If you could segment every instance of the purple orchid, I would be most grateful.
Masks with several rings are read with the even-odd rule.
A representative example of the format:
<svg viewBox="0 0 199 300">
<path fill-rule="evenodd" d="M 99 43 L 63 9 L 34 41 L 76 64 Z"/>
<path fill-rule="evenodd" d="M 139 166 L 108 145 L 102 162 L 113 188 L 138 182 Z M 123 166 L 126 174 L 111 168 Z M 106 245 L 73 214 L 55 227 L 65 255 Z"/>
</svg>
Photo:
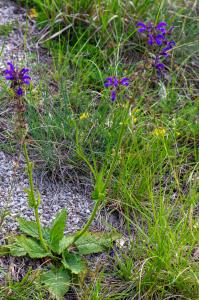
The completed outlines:
<svg viewBox="0 0 199 300">
<path fill-rule="evenodd" d="M 12 81 L 11 86 L 18 96 L 22 96 L 24 92 L 22 88 L 22 87 L 24 84 L 29 85 L 30 83 L 31 77 L 27 74 L 29 71 L 29 69 L 25 68 L 23 68 L 20 70 L 16 67 L 10 62 L 6 63 L 9 67 L 4 72 L 5 79 L 8 80 Z"/>
<path fill-rule="evenodd" d="M 113 89 L 111 91 L 111 100 L 114 102 L 116 99 L 117 95 L 117 91 L 119 88 L 119 86 L 126 86 L 126 88 L 129 84 L 129 78 L 125 77 L 121 79 L 117 79 L 116 77 L 107 77 L 105 82 L 104 85 L 107 88 L 112 87 Z"/>
</svg>

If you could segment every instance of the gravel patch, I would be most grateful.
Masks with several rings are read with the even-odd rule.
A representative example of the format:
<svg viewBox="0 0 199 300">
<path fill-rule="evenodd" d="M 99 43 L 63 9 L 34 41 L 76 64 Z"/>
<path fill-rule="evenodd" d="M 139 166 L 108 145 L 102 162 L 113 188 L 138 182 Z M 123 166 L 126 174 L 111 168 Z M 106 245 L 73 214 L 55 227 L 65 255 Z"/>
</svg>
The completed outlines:
<svg viewBox="0 0 199 300">
<path fill-rule="evenodd" d="M 0 59 L 0 70 L 5 69 L 5 65 L 8 60 L 16 61 L 20 62 L 21 61 L 27 60 L 27 41 L 25 44 L 24 34 L 28 31 L 28 37 L 32 36 L 35 30 L 35 26 L 33 22 L 27 22 L 26 11 L 15 3 L 10 1 L 0 0 L 0 26 L 10 26 L 11 30 L 8 34 L 0 34 L 0 48 L 1 52 Z M 24 50 L 26 45 L 26 52 Z"/>
<path fill-rule="evenodd" d="M 72 185 L 68 183 L 57 182 L 57 183 L 46 177 L 43 179 L 37 171 L 34 175 L 35 183 L 41 194 L 42 202 L 39 211 L 41 217 L 41 221 L 44 226 L 49 226 L 55 216 L 61 209 L 66 208 L 68 213 L 67 228 L 67 232 L 73 232 L 81 227 L 85 222 L 92 211 L 93 201 L 84 195 L 77 193 Z M 3 223 L 2 234 L 17 230 L 17 217 L 22 216 L 30 220 L 34 220 L 33 210 L 28 207 L 27 200 L 27 195 L 24 190 L 28 187 L 28 179 L 24 170 L 25 166 L 22 161 L 20 167 L 14 172 L 15 158 L 0 151 L 0 210 L 7 209 L 9 214 Z"/>
</svg>

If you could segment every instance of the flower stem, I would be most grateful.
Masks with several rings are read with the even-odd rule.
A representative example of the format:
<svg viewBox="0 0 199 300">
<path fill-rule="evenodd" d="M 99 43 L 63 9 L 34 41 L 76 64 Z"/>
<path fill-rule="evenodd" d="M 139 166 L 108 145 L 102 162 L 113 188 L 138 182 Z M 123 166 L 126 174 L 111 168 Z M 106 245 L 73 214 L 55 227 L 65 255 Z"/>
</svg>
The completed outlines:
<svg viewBox="0 0 199 300">
<path fill-rule="evenodd" d="M 39 193 L 37 198 L 36 198 L 34 189 L 33 174 L 33 170 L 32 164 L 29 159 L 26 143 L 24 143 L 24 153 L 26 161 L 28 177 L 29 179 L 29 185 L 30 189 L 28 191 L 28 202 L 30 207 L 34 209 L 34 211 L 37 227 L 39 238 L 40 242 L 44 249 L 48 252 L 48 248 L 43 237 L 41 224 L 39 216 L 38 209 L 40 202 L 40 198 Z"/>
<path fill-rule="evenodd" d="M 117 160 L 119 151 L 121 146 L 122 141 L 124 132 L 125 130 L 125 121 L 128 114 L 129 109 L 129 105 L 127 109 L 128 110 L 126 110 L 122 119 L 123 119 L 122 127 L 120 131 L 118 141 L 117 143 L 115 155 L 110 167 L 107 177 L 104 184 L 101 193 L 99 194 L 104 196 L 98 198 L 95 203 L 95 205 L 91 214 L 88 220 L 82 229 L 78 232 L 77 233 L 74 238 L 73 243 L 75 242 L 88 230 L 96 215 L 99 207 L 100 205 L 104 200 L 106 195 L 105 193 L 108 186 L 110 182 L 112 174 L 113 174 Z"/>
<path fill-rule="evenodd" d="M 46 251 L 47 253 L 49 250 L 48 248 L 43 237 L 41 224 L 40 221 L 38 210 L 38 206 L 34 208 L 34 212 L 37 226 L 39 237 L 40 242 L 43 247 Z"/>
</svg>

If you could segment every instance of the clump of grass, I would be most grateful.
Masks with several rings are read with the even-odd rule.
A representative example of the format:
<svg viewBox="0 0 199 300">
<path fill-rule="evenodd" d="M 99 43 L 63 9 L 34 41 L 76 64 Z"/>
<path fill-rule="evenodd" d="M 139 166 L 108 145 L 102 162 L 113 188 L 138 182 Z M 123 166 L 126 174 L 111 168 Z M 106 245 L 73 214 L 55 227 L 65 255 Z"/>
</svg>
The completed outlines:
<svg viewBox="0 0 199 300">
<path fill-rule="evenodd" d="M 7 36 L 12 32 L 13 28 L 13 23 L 11 22 L 3 24 L 0 25 L 0 36 Z"/>
</svg>

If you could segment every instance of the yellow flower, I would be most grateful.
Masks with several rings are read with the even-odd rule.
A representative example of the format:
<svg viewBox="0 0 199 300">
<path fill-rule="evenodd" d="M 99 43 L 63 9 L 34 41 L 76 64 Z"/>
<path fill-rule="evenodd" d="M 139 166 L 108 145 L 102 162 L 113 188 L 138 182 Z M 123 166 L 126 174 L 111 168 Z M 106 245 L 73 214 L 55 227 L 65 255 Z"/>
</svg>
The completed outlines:
<svg viewBox="0 0 199 300">
<path fill-rule="evenodd" d="M 132 113 L 136 113 L 135 114 L 139 112 L 141 110 L 135 107 L 132 111 Z"/>
<path fill-rule="evenodd" d="M 132 120 L 134 124 L 137 123 L 137 116 L 136 118 L 133 114 L 132 116 Z"/>
<path fill-rule="evenodd" d="M 152 133 L 154 136 L 160 137 L 164 137 L 166 134 L 166 129 L 161 127 L 157 128 L 155 128 Z"/>
<path fill-rule="evenodd" d="M 90 114 L 86 112 L 85 112 L 81 114 L 79 118 L 81 120 L 85 120 L 89 118 Z"/>
<path fill-rule="evenodd" d="M 31 8 L 28 13 L 28 14 L 31 19 L 36 18 L 38 17 L 38 13 L 35 8 Z"/>
</svg>

